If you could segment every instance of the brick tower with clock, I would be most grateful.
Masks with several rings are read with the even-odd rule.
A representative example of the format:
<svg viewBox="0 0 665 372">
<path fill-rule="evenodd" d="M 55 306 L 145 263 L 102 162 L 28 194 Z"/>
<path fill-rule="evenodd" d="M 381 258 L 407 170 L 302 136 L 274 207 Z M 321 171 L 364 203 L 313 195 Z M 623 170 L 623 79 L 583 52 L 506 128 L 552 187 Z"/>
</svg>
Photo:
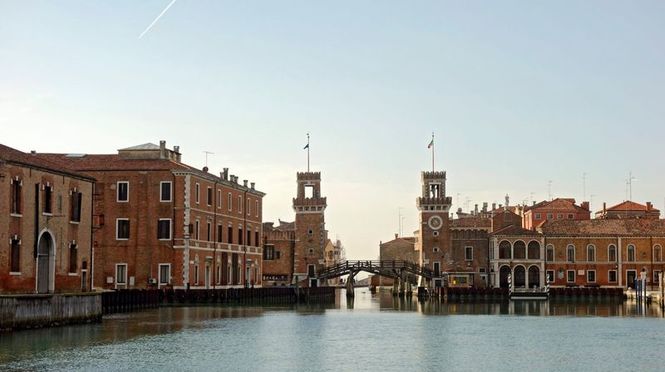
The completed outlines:
<svg viewBox="0 0 665 372">
<path fill-rule="evenodd" d="M 293 282 L 298 284 L 312 287 L 318 285 L 317 274 L 324 269 L 324 250 L 328 235 L 325 225 L 324 212 L 327 206 L 326 197 L 321 197 L 321 172 L 297 172 L 297 197 L 293 199 L 293 207 L 296 214 L 295 223 L 295 238 L 293 272 Z"/>
<path fill-rule="evenodd" d="M 450 251 L 451 247 L 449 224 L 449 212 L 452 202 L 452 198 L 446 196 L 446 171 L 424 171 L 421 175 L 422 191 L 421 196 L 417 198 L 416 204 L 419 211 L 419 238 L 416 243 L 420 253 L 420 264 L 434 271 L 434 282 L 422 282 L 421 285 L 438 286 L 443 286 L 442 272 L 450 271 L 453 267 L 452 256 Z"/>
</svg>

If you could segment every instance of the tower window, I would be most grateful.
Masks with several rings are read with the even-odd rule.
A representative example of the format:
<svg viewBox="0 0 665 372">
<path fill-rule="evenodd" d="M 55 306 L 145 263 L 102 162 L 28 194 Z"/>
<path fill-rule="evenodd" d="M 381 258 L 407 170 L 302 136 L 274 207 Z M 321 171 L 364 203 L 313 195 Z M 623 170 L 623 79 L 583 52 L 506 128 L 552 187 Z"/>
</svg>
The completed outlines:
<svg viewBox="0 0 665 372">
<path fill-rule="evenodd" d="M 440 196 L 440 184 L 436 184 L 434 183 L 429 185 L 429 196 L 432 198 L 439 198 Z"/>
<path fill-rule="evenodd" d="M 313 198 L 314 196 L 314 186 L 312 185 L 305 185 L 304 189 L 306 198 Z"/>
</svg>

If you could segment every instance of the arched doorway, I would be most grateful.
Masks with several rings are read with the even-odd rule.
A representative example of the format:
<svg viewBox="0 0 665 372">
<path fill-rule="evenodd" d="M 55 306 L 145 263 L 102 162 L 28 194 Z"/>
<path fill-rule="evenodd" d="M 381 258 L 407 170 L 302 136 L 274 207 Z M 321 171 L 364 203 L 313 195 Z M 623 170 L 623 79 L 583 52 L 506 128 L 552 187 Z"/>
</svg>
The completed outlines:
<svg viewBox="0 0 665 372">
<path fill-rule="evenodd" d="M 499 280 L 500 288 L 509 288 L 508 280 L 508 276 L 511 274 L 511 270 L 509 266 L 502 266 L 500 269 L 500 276 Z"/>
<path fill-rule="evenodd" d="M 516 266 L 514 269 L 514 273 L 513 278 L 514 288 L 524 288 L 525 286 L 525 268 L 522 266 Z"/>
<path fill-rule="evenodd" d="M 539 288 L 540 286 L 539 268 L 536 266 L 530 266 L 528 272 L 528 279 L 529 287 L 532 288 L 536 287 Z"/>
<path fill-rule="evenodd" d="M 52 286 L 51 281 L 51 274 L 53 265 L 52 264 L 54 243 L 51 234 L 45 231 L 39 239 L 37 259 L 37 293 L 49 293 Z"/>
</svg>

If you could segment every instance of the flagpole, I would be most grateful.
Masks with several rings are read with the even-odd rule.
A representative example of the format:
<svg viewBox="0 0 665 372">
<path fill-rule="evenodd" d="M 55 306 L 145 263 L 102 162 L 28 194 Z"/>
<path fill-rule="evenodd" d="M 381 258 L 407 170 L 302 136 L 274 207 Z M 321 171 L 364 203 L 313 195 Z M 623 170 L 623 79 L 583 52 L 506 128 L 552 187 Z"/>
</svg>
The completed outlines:
<svg viewBox="0 0 665 372">
<path fill-rule="evenodd" d="M 311 134 L 307 133 L 307 141 L 308 139 L 307 146 L 307 172 L 310 172 L 310 135 Z"/>
<path fill-rule="evenodd" d="M 432 132 L 432 166 L 432 172 L 436 171 L 435 170 L 435 165 L 434 160 L 435 162 L 434 148 L 435 144 L 434 143 L 434 132 Z"/>
</svg>

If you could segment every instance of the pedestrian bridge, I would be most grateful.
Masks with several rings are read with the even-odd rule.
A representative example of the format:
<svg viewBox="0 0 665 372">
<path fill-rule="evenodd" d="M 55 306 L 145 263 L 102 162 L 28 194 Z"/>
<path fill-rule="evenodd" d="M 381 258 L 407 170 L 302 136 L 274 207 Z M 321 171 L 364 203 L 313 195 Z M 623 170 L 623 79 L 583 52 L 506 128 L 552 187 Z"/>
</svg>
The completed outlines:
<svg viewBox="0 0 665 372">
<path fill-rule="evenodd" d="M 436 273 L 432 270 L 410 261 L 398 260 L 356 260 L 354 261 L 344 261 L 327 268 L 318 275 L 318 279 L 328 279 L 348 275 L 347 284 L 347 295 L 353 296 L 353 278 L 360 272 L 365 272 L 395 279 L 394 284 L 394 292 L 402 294 L 405 292 L 411 292 L 411 284 L 406 279 L 409 274 L 413 276 L 420 277 L 428 280 L 446 275 L 443 273 Z"/>
</svg>

